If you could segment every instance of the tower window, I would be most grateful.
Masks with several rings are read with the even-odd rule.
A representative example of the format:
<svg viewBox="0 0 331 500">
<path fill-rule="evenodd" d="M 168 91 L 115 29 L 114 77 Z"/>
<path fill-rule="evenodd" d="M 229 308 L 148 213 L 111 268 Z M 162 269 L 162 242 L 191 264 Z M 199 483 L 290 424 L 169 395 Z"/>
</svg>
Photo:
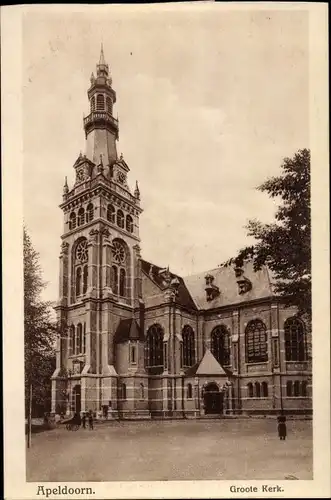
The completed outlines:
<svg viewBox="0 0 331 500">
<path fill-rule="evenodd" d="M 86 351 L 86 324 L 84 321 L 83 332 L 83 352 L 85 355 Z"/>
<path fill-rule="evenodd" d="M 211 335 L 211 351 L 214 356 L 221 365 L 230 365 L 230 335 L 228 330 L 225 325 L 221 325 L 214 328 Z"/>
<path fill-rule="evenodd" d="M 78 267 L 76 270 L 76 295 L 77 297 L 81 295 L 81 285 L 82 275 L 82 271 L 81 267 Z"/>
<path fill-rule="evenodd" d="M 123 210 L 118 210 L 117 213 L 117 223 L 118 227 L 123 228 L 124 228 L 124 215 L 122 211 Z"/>
<path fill-rule="evenodd" d="M 133 232 L 133 220 L 131 216 L 129 215 L 127 215 L 126 218 L 126 230 L 131 233 Z"/>
<path fill-rule="evenodd" d="M 304 326 L 302 322 L 297 318 L 292 317 L 286 320 L 284 325 L 285 339 L 285 349 L 286 361 L 305 361 L 306 357 L 305 334 Z"/>
<path fill-rule="evenodd" d="M 159 374 L 163 373 L 164 368 L 163 351 L 163 339 L 164 335 L 162 327 L 157 324 L 153 324 L 149 329 L 147 333 L 146 348 L 146 361 L 145 365 L 149 373 L 154 374 Z"/>
<path fill-rule="evenodd" d="M 300 395 L 300 383 L 299 381 L 295 381 L 294 384 L 294 395 L 295 397 L 299 397 Z"/>
<path fill-rule="evenodd" d="M 119 295 L 122 297 L 126 296 L 125 295 L 125 289 L 126 273 L 124 269 L 122 267 L 120 270 L 119 291 Z"/>
<path fill-rule="evenodd" d="M 136 364 L 136 347 L 135 345 L 131 345 L 130 348 L 130 363 L 132 364 Z"/>
<path fill-rule="evenodd" d="M 116 265 L 113 265 L 112 268 L 112 289 L 114 294 L 117 295 L 118 295 L 118 269 Z"/>
<path fill-rule="evenodd" d="M 124 382 L 121 387 L 122 387 L 122 399 L 125 400 L 127 399 L 126 385 Z"/>
<path fill-rule="evenodd" d="M 249 363 L 259 362 L 263 362 L 268 360 L 267 346 L 267 339 L 266 326 L 262 321 L 257 319 L 249 322 L 246 328 L 245 334 L 246 346 L 246 362 Z"/>
<path fill-rule="evenodd" d="M 267 382 L 262 382 L 261 386 L 262 388 L 262 397 L 267 398 L 268 396 L 268 386 Z"/>
<path fill-rule="evenodd" d="M 260 396 L 261 398 L 261 389 L 260 384 L 261 383 L 257 382 L 255 384 L 255 397 L 259 398 Z"/>
<path fill-rule="evenodd" d="M 87 263 L 88 259 L 88 247 L 86 239 L 80 239 L 78 243 L 75 247 L 73 258 L 73 274 L 74 278 L 73 289 L 74 289 L 76 298 L 83 294 L 85 294 L 87 290 L 88 278 L 88 267 Z"/>
<path fill-rule="evenodd" d="M 108 205 L 107 208 L 107 220 L 110 222 L 115 223 L 115 209 L 113 205 Z"/>
<path fill-rule="evenodd" d="M 75 326 L 73 325 L 70 326 L 69 335 L 69 356 L 71 356 L 74 352 L 75 333 Z"/>
<path fill-rule="evenodd" d="M 69 230 L 72 230 L 76 228 L 76 214 L 77 213 L 73 212 L 70 214 L 69 223 Z"/>
<path fill-rule="evenodd" d="M 251 399 L 253 396 L 253 385 L 252 383 L 248 383 L 247 386 L 248 391 L 248 395 Z"/>
<path fill-rule="evenodd" d="M 91 112 L 94 111 L 95 111 L 95 99 L 94 95 L 91 99 Z"/>
<path fill-rule="evenodd" d="M 112 285 L 113 293 L 121 297 L 125 297 L 130 295 L 129 290 L 130 285 L 129 276 L 129 264 L 130 258 L 128 249 L 125 243 L 120 240 L 115 239 L 113 243 L 112 252 Z"/>
<path fill-rule="evenodd" d="M 192 399 L 192 384 L 189 383 L 187 386 L 187 399 Z"/>
<path fill-rule="evenodd" d="M 86 265 L 84 265 L 83 272 L 83 293 L 84 295 L 87 291 L 88 279 L 88 266 Z"/>
<path fill-rule="evenodd" d="M 112 101 L 110 97 L 107 97 L 106 99 L 107 109 L 108 113 L 112 115 L 113 109 Z"/>
<path fill-rule="evenodd" d="M 83 207 L 81 207 L 78 211 L 78 226 L 80 226 L 84 224 L 85 222 L 85 212 Z"/>
<path fill-rule="evenodd" d="M 94 216 L 94 207 L 92 203 L 89 203 L 86 210 L 86 221 L 87 223 L 93 220 Z"/>
<path fill-rule="evenodd" d="M 82 329 L 82 325 L 80 322 L 77 326 L 76 333 L 77 337 L 76 344 L 76 350 L 75 354 L 79 354 L 82 352 L 83 344 Z"/>
<path fill-rule="evenodd" d="M 194 365 L 195 361 L 195 342 L 193 329 L 188 325 L 185 325 L 182 332 L 183 344 L 183 366 L 186 367 L 190 367 Z"/>
<path fill-rule="evenodd" d="M 293 386 L 292 381 L 287 381 L 286 388 L 286 393 L 287 397 L 292 397 L 293 393 Z"/>
<path fill-rule="evenodd" d="M 104 96 L 103 94 L 98 94 L 97 96 L 96 105 L 97 111 L 104 111 L 105 107 L 105 103 Z"/>
</svg>

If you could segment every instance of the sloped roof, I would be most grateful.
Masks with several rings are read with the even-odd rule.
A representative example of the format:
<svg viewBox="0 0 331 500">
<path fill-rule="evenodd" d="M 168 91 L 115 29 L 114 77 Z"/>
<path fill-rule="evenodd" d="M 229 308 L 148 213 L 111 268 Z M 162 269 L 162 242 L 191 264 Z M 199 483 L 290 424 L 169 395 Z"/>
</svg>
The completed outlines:
<svg viewBox="0 0 331 500">
<path fill-rule="evenodd" d="M 123 343 L 129 340 L 138 340 L 143 341 L 144 339 L 143 333 L 140 329 L 135 319 L 131 318 L 129 319 L 121 320 L 119 324 L 115 333 L 114 340 L 115 343 Z"/>
<path fill-rule="evenodd" d="M 243 266 L 244 273 L 242 274 L 252 282 L 252 289 L 241 295 L 239 292 L 237 281 L 233 267 L 220 267 L 195 275 L 184 277 L 183 280 L 198 309 L 206 310 L 224 306 L 236 304 L 258 299 L 270 297 L 273 295 L 272 279 L 267 268 L 263 267 L 260 271 L 254 271 L 252 262 L 248 262 Z M 208 273 L 214 277 L 213 284 L 219 288 L 220 293 L 214 300 L 207 301 L 205 286 L 205 277 Z"/>
<path fill-rule="evenodd" d="M 231 371 L 227 369 L 222 367 L 222 366 L 216 359 L 210 350 L 207 348 L 201 360 L 193 366 L 188 369 L 185 374 L 187 376 L 198 376 L 207 375 L 222 376 L 226 376 L 231 375 Z"/>
<path fill-rule="evenodd" d="M 142 269 L 145 273 L 161 290 L 166 290 L 167 285 L 161 272 L 164 268 L 160 267 L 142 259 L 141 261 Z M 178 290 L 178 294 L 176 298 L 176 303 L 180 304 L 188 308 L 196 310 L 196 305 L 191 296 L 182 277 L 170 272 L 171 278 L 177 278 L 179 282 Z"/>
</svg>

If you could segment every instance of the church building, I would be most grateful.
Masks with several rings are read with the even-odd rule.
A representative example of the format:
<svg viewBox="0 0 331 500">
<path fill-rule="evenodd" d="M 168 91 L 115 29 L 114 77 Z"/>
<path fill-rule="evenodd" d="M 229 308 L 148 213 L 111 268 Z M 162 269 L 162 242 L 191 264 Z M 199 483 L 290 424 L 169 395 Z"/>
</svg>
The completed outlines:
<svg viewBox="0 0 331 500">
<path fill-rule="evenodd" d="M 57 344 L 56 369 L 52 377 L 52 412 L 59 414 L 93 410 L 98 417 L 127 419 L 150 418 L 200 418 L 208 415 L 217 416 L 279 413 L 310 413 L 312 408 L 311 388 L 310 333 L 293 308 L 285 308 L 273 292 L 273 277 L 266 267 L 255 273 L 250 262 L 241 267 L 218 267 L 197 275 L 184 277 L 176 275 L 167 267 L 143 260 L 141 253 L 139 231 L 142 202 L 137 181 L 133 193 L 128 184 L 130 169 L 123 157 L 117 154 L 116 144 L 119 136 L 119 122 L 114 116 L 116 96 L 108 66 L 101 48 L 100 59 L 88 88 L 89 114 L 83 119 L 86 142 L 84 154 L 80 154 L 74 164 L 75 182 L 70 188 L 65 180 L 61 206 L 64 216 L 60 263 L 59 300 L 55 308 L 61 331 Z"/>
</svg>

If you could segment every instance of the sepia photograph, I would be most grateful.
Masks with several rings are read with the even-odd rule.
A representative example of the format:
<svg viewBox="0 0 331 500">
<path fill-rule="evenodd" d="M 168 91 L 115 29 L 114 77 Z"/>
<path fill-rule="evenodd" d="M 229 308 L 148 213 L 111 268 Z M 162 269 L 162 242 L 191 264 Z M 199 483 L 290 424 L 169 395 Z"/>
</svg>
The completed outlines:
<svg viewBox="0 0 331 500">
<path fill-rule="evenodd" d="M 93 498 L 92 483 L 169 481 L 198 481 L 231 481 L 227 493 L 284 494 L 286 480 L 315 480 L 313 428 L 315 419 L 313 362 L 314 358 L 312 288 L 312 160 L 310 60 L 310 18 L 309 9 L 251 8 L 242 4 L 240 9 L 184 8 L 142 9 L 107 6 L 103 9 L 27 9 L 21 15 L 22 234 L 22 289 L 24 366 L 24 452 L 25 482 L 35 483 L 34 498 Z"/>
</svg>

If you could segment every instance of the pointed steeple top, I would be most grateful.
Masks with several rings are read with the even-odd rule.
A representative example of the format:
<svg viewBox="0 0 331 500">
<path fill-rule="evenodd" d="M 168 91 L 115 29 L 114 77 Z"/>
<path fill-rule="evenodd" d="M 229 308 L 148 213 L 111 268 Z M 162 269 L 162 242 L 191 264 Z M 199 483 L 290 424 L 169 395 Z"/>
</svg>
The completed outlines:
<svg viewBox="0 0 331 500">
<path fill-rule="evenodd" d="M 101 50 L 100 54 L 99 65 L 106 65 L 104 55 L 103 47 L 103 43 L 101 43 Z"/>
<path fill-rule="evenodd" d="M 136 197 L 139 201 L 140 197 L 140 191 L 138 185 L 138 181 L 136 181 L 136 184 L 134 193 L 135 199 Z"/>
<path fill-rule="evenodd" d="M 69 190 L 67 181 L 67 177 L 66 175 L 64 184 L 63 189 L 63 194 L 66 195 L 68 194 Z"/>
</svg>

